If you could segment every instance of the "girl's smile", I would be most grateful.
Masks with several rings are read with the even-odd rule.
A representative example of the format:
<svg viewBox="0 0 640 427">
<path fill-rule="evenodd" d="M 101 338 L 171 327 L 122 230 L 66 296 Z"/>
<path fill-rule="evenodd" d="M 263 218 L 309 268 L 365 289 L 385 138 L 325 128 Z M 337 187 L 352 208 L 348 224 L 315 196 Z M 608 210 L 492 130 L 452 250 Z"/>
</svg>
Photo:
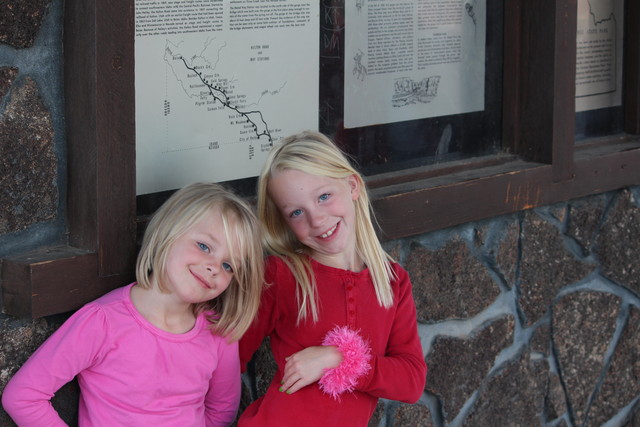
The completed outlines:
<svg viewBox="0 0 640 427">
<path fill-rule="evenodd" d="M 221 213 L 217 209 L 213 209 L 174 242 L 169 251 L 166 267 L 166 280 L 165 287 L 179 300 L 184 303 L 196 303 L 208 301 L 220 295 L 228 286 L 233 276 L 233 271 L 231 257 L 224 233 Z"/>
<path fill-rule="evenodd" d="M 190 270 L 190 272 L 196 279 L 196 280 L 200 282 L 204 289 L 211 289 L 212 287 L 206 280 L 202 278 L 197 274 Z"/>
<path fill-rule="evenodd" d="M 300 242 L 310 249 L 310 256 L 324 264 L 343 269 L 357 269 L 363 264 L 355 250 L 356 229 L 354 201 L 359 197 L 359 185 L 357 179 L 353 176 L 337 179 L 314 175 L 293 169 L 285 169 L 274 172 L 269 182 L 268 191 L 284 220 Z"/>
<path fill-rule="evenodd" d="M 327 232 L 322 234 L 321 236 L 324 240 L 325 239 L 333 235 L 334 231 L 337 229 L 338 225 L 337 225 L 332 228 L 332 229 L 327 231 Z"/>
</svg>

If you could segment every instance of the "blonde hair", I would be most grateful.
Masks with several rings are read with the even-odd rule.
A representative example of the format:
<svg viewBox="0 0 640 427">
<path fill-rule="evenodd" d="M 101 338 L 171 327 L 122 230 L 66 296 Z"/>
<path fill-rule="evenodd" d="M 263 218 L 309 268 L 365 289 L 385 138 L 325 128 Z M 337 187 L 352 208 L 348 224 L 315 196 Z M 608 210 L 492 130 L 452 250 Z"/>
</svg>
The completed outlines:
<svg viewBox="0 0 640 427">
<path fill-rule="evenodd" d="M 390 281 L 396 278 L 390 264 L 391 258 L 383 249 L 374 229 L 374 218 L 363 179 L 351 164 L 344 153 L 326 136 L 317 132 L 305 131 L 286 138 L 270 152 L 258 181 L 258 216 L 263 226 L 265 248 L 271 253 L 281 258 L 289 267 L 297 281 L 298 322 L 307 317 L 310 312 L 315 323 L 318 319 L 317 290 L 309 259 L 306 255 L 307 249 L 296 237 L 286 223 L 278 209 L 269 196 L 268 187 L 272 174 L 279 170 L 293 169 L 312 175 L 343 179 L 353 175 L 357 179 L 360 189 L 359 198 L 355 201 L 356 231 L 356 250 L 369 269 L 379 305 L 389 308 L 393 302 L 393 297 Z"/>
<path fill-rule="evenodd" d="M 234 272 L 231 282 L 225 291 L 213 300 L 194 305 L 194 313 L 198 314 L 204 311 L 212 310 L 214 314 L 208 318 L 215 332 L 234 341 L 242 336 L 253 320 L 258 309 L 263 278 L 264 264 L 259 224 L 253 210 L 244 200 L 217 184 L 211 183 L 194 183 L 174 193 L 154 214 L 145 232 L 136 265 L 136 275 L 138 284 L 144 288 L 150 288 L 152 284 L 151 279 L 156 281 L 161 291 L 167 291 L 163 285 L 168 254 L 173 243 L 213 209 L 217 209 L 222 217 L 224 232 L 231 256 L 232 267 Z"/>
</svg>

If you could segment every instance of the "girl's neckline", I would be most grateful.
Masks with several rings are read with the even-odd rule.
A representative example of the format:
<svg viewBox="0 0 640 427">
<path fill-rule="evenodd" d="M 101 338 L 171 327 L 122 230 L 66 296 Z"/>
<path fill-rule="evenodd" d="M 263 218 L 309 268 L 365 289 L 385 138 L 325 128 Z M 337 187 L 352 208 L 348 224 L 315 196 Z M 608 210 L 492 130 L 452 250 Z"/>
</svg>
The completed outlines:
<svg viewBox="0 0 640 427">
<path fill-rule="evenodd" d="M 361 275 L 370 273 L 368 267 L 365 265 L 363 269 L 359 271 L 355 271 L 341 268 L 325 264 L 307 255 L 308 259 L 311 261 L 312 265 L 326 270 L 332 272 L 343 274 Z"/>
<path fill-rule="evenodd" d="M 195 322 L 192 328 L 186 332 L 178 333 L 174 333 L 158 327 L 151 322 L 143 315 L 139 312 L 132 300 L 131 296 L 132 288 L 138 284 L 135 281 L 125 289 L 125 300 L 127 307 L 136 321 L 138 323 L 143 327 L 158 336 L 174 341 L 183 341 L 190 340 L 195 335 L 197 335 L 202 327 L 202 322 L 206 320 L 203 315 L 196 316 Z"/>
</svg>

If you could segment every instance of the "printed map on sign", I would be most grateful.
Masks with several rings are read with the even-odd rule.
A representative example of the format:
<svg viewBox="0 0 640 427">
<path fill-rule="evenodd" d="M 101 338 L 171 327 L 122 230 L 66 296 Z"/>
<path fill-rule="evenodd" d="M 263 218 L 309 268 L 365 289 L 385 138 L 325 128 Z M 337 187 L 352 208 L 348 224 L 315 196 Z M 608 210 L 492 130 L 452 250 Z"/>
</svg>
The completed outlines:
<svg viewBox="0 0 640 427">
<path fill-rule="evenodd" d="M 136 157 L 137 195 L 175 189 L 195 181 L 228 181 L 257 175 L 271 146 L 287 135 L 305 129 L 318 129 L 318 7 L 309 2 L 232 1 L 208 0 L 178 1 L 136 0 Z"/>
<path fill-rule="evenodd" d="M 175 45 L 167 39 L 164 60 L 171 69 L 173 76 L 169 75 L 169 79 L 175 79 L 186 96 L 194 101 L 194 105 L 202 110 L 200 115 L 206 117 L 212 112 L 220 111 L 229 113 L 230 126 L 238 125 L 242 128 L 238 130 L 241 136 L 239 142 L 251 141 L 256 142 L 263 137 L 265 143 L 273 143 L 269 127 L 260 108 L 261 104 L 264 108 L 273 103 L 265 98 L 277 95 L 286 84 L 284 81 L 276 90 L 261 90 L 259 99 L 251 105 L 246 104 L 250 96 L 237 92 L 236 82 L 215 72 L 215 65 L 204 55 L 185 55 L 181 50 L 179 45 Z M 171 104 L 170 100 L 165 100 L 165 115 L 169 116 L 171 112 Z M 206 52 L 213 41 L 206 40 L 203 52 Z M 215 141 L 210 148 L 217 148 Z M 178 96 L 182 96 L 173 92 L 172 96 Z M 168 87 L 174 82 L 167 82 Z M 260 45 L 255 49 L 263 49 Z"/>
</svg>

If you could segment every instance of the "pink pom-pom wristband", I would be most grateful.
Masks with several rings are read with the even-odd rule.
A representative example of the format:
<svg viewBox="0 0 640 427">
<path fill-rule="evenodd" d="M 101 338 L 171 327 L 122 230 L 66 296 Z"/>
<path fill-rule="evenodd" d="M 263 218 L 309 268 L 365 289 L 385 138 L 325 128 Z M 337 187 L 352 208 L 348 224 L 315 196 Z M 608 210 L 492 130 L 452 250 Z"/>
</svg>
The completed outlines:
<svg viewBox="0 0 640 427">
<path fill-rule="evenodd" d="M 323 341 L 323 345 L 332 346 L 336 346 L 342 354 L 343 359 L 340 365 L 325 372 L 319 381 L 319 385 L 322 391 L 330 395 L 335 399 L 339 399 L 341 393 L 353 391 L 359 378 L 368 373 L 371 368 L 370 363 L 371 355 L 369 346 L 361 336 L 355 331 L 345 326 L 341 327 L 337 326 L 327 334 Z"/>
</svg>

